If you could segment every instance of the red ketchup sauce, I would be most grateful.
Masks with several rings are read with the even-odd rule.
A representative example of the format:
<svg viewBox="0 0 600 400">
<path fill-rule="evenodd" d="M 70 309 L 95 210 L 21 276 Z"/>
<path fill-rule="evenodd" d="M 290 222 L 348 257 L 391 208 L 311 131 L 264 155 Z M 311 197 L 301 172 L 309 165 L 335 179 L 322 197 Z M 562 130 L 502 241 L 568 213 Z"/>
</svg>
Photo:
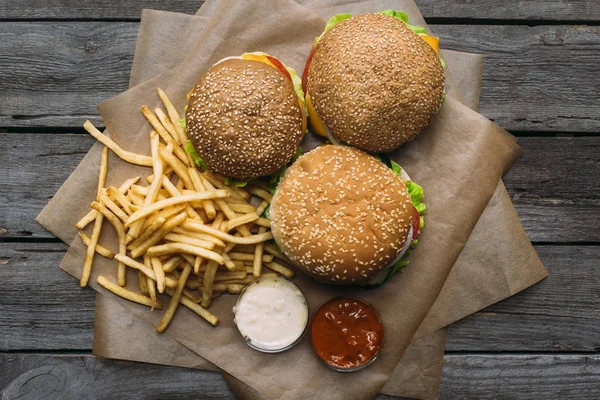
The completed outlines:
<svg viewBox="0 0 600 400">
<path fill-rule="evenodd" d="M 319 357 L 332 368 L 343 371 L 351 371 L 367 365 L 377 356 L 383 340 L 383 325 L 376 311 L 367 303 L 359 299 L 346 297 L 339 297 L 330 300 L 318 309 L 311 323 L 311 335 L 312 343 Z"/>
</svg>

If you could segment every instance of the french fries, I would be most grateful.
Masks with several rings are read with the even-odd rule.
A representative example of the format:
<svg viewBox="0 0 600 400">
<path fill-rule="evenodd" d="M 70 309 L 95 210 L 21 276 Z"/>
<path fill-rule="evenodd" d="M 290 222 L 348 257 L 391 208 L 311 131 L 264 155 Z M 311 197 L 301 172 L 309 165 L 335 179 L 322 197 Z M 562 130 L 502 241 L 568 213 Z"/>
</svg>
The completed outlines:
<svg viewBox="0 0 600 400">
<path fill-rule="evenodd" d="M 269 241 L 273 239 L 269 221 L 261 216 L 272 198 L 264 182 L 252 181 L 246 189 L 227 184 L 227 178 L 212 172 L 197 169 L 192 158 L 185 150 L 188 140 L 177 111 L 164 91 L 156 89 L 165 109 L 143 106 L 140 110 L 151 126 L 149 156 L 126 151 L 106 134 L 99 131 L 88 120 L 84 125 L 85 130 L 105 146 L 102 152 L 95 200 L 91 204 L 91 210 L 75 224 L 81 231 L 94 221 L 88 233 L 78 232 L 83 244 L 87 247 L 80 285 L 86 286 L 90 278 L 96 253 L 117 263 L 114 276 L 98 275 L 96 283 L 119 296 L 159 311 L 163 306 L 158 299 L 160 293 L 167 293 L 171 298 L 157 327 L 158 332 L 163 333 L 172 322 L 179 304 L 189 308 L 215 327 L 220 320 L 206 309 L 222 293 L 238 294 L 249 284 L 264 276 L 281 275 L 287 278 L 294 277 L 294 272 L 274 259 L 286 260 Z M 139 176 L 125 181 L 119 186 L 105 188 L 109 150 L 126 162 L 152 168 L 152 174 L 141 180 Z M 104 219 L 114 226 L 118 240 L 118 249 L 109 249 L 99 243 Z M 127 267 L 137 270 L 138 284 L 134 286 L 136 291 L 125 288 Z"/>
</svg>

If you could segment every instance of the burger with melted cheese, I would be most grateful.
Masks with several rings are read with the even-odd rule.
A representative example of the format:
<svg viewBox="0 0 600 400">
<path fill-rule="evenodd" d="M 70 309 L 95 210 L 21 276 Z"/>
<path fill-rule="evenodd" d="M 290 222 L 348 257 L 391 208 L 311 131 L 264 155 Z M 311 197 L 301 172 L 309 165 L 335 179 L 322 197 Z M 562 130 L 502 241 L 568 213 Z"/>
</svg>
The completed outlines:
<svg viewBox="0 0 600 400">
<path fill-rule="evenodd" d="M 317 39 L 306 64 L 303 76 L 303 88 L 305 92 L 311 129 L 320 135 L 327 136 L 334 143 L 343 142 L 369 152 L 388 152 L 411 140 L 428 125 L 432 117 L 439 109 L 443 101 L 445 80 L 443 62 L 438 54 L 439 38 L 428 35 L 424 28 L 408 24 L 408 16 L 404 13 L 390 10 L 379 13 L 359 15 L 339 14 L 330 19 L 323 34 Z"/>
<path fill-rule="evenodd" d="M 287 67 L 277 59 L 264 53 L 247 53 L 237 57 L 229 57 L 212 66 L 201 78 L 188 97 L 185 120 L 189 140 L 186 150 L 200 167 L 209 169 L 236 181 L 242 187 L 248 180 L 273 174 L 288 163 L 295 154 L 306 130 L 306 110 L 300 80 L 295 71 Z"/>
<path fill-rule="evenodd" d="M 409 249 L 415 246 L 422 224 L 421 214 L 425 211 L 422 188 L 408 178 L 395 162 L 391 168 L 375 157 L 352 147 L 333 145 L 324 145 L 301 156 L 285 173 L 278 186 L 270 206 L 271 231 L 277 244 L 285 256 L 301 270 L 319 281 L 330 284 L 378 285 L 406 267 Z"/>
</svg>

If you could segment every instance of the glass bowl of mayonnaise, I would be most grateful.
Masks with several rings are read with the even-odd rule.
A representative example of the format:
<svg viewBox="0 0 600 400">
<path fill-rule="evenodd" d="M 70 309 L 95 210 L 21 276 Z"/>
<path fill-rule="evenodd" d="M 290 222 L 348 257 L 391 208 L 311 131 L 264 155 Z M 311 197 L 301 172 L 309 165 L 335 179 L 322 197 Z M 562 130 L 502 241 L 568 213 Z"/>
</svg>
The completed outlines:
<svg viewBox="0 0 600 400">
<path fill-rule="evenodd" d="M 297 286 L 281 277 L 275 276 L 264 276 L 242 290 L 233 309 L 235 322 L 240 333 L 250 347 L 262 352 L 269 353 L 281 352 L 291 348 L 301 340 L 307 330 L 308 322 L 308 308 L 306 300 L 303 294 Z"/>
</svg>

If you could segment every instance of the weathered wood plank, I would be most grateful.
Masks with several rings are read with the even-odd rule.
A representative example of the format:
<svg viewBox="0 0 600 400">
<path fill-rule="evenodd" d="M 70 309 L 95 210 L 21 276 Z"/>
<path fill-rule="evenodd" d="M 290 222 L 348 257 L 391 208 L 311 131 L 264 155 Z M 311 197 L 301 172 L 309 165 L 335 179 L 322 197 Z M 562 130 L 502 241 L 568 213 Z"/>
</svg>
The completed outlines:
<svg viewBox="0 0 600 400">
<path fill-rule="evenodd" d="M 435 0 L 415 0 L 425 18 L 441 18 L 445 19 L 458 18 L 462 19 L 509 20 L 545 20 L 558 21 L 562 20 L 591 21 L 600 21 L 600 10 L 594 0 L 579 0 L 575 1 L 559 0 L 516 1 L 480 0 L 473 2 L 461 0 L 450 0 L 442 2 Z M 0 3 L 0 16 L 4 19 L 16 18 L 23 19 L 139 19 L 142 8 L 152 8 L 178 12 L 193 13 L 201 6 L 203 0 L 175 0 L 168 2 L 157 0 L 144 0 L 132 2 L 123 2 L 116 0 L 75 0 L 59 1 L 55 0 L 41 3 L 37 0 L 23 0 L 19 2 L 5 1 Z"/>
<path fill-rule="evenodd" d="M 147 398 L 174 399 L 196 398 L 209 399 L 235 399 L 219 373 L 138 363 L 101 359 L 88 355 L 0 354 L 0 388 L 4 388 L 2 394 L 5 399 L 114 398 L 143 399 Z M 445 356 L 441 394 L 441 399 L 481 399 L 514 398 L 543 399 L 554 398 L 569 399 L 594 398 L 600 396 L 600 355 L 452 355 Z M 390 396 L 378 396 L 380 400 L 397 398 Z"/>
<path fill-rule="evenodd" d="M 600 351 L 600 269 L 600 246 L 538 246 L 536 249 L 549 272 L 549 277 L 540 283 L 526 290 L 450 326 L 448 330 L 446 350 L 454 351 Z"/>
<path fill-rule="evenodd" d="M 600 270 L 597 261 L 600 257 L 600 246 L 542 246 L 537 249 L 550 274 L 547 279 L 527 290 L 451 326 L 448 337 L 448 350 L 455 351 L 594 351 L 600 348 L 600 333 L 597 328 L 600 323 Z M 94 297 L 92 289 L 80 290 L 77 281 L 58 268 L 66 247 L 57 243 L 0 243 L 0 282 L 4 282 L 0 297 L 0 351 L 39 350 L 85 350 L 91 348 L 94 312 Z"/>
<path fill-rule="evenodd" d="M 597 176 L 600 176 L 600 137 L 551 138 L 528 137 L 519 139 L 525 151 L 524 155 L 504 179 L 531 240 L 549 242 L 600 242 L 600 202 Z M 89 135 L 73 134 L 6 134 L 0 134 L 0 191 L 0 233 L 0 237 L 53 237 L 34 221 L 35 217 L 81 160 L 94 141 Z"/>
<path fill-rule="evenodd" d="M 187 399 L 191 398 L 214 399 L 236 399 L 218 372 L 204 371 L 139 363 L 100 359 L 89 355 L 45 355 L 23 354 L 0 354 L 0 383 L 3 399 L 113 399 Z"/>
<path fill-rule="evenodd" d="M 481 105 L 481 112 L 508 129 L 525 131 L 600 132 L 600 98 L 594 94 L 600 90 L 600 82 L 596 77 L 600 55 L 597 50 L 600 37 L 600 26 L 537 26 L 433 25 L 432 29 L 441 36 L 443 47 L 486 54 Z M 0 127 L 64 126 L 79 126 L 86 117 L 98 122 L 96 104 L 127 89 L 132 58 L 138 26 L 137 22 L 64 22 L 0 22 L 0 54 L 11 55 L 0 59 Z M 20 43 L 19 52 L 14 52 L 14 43 Z"/>
<path fill-rule="evenodd" d="M 58 134 L 6 134 L 0 134 L 0 204 L 0 238 L 5 237 L 17 238 L 22 237 L 54 237 L 34 220 L 37 215 L 76 167 L 92 145 L 95 139 L 88 135 Z"/>
<path fill-rule="evenodd" d="M 591 353 L 590 355 L 446 355 L 442 380 L 441 399 L 545 399 L 592 399 L 600 397 L 600 355 Z"/>
<path fill-rule="evenodd" d="M 4 284 L 0 295 L 0 350 L 40 349 L 38 350 L 91 349 L 93 334 L 93 322 L 95 306 L 95 292 L 91 289 L 80 289 L 76 280 L 61 270 L 58 266 L 67 249 L 66 245 L 57 243 L 39 244 L 12 243 L 0 245 L 0 281 Z"/>
</svg>

